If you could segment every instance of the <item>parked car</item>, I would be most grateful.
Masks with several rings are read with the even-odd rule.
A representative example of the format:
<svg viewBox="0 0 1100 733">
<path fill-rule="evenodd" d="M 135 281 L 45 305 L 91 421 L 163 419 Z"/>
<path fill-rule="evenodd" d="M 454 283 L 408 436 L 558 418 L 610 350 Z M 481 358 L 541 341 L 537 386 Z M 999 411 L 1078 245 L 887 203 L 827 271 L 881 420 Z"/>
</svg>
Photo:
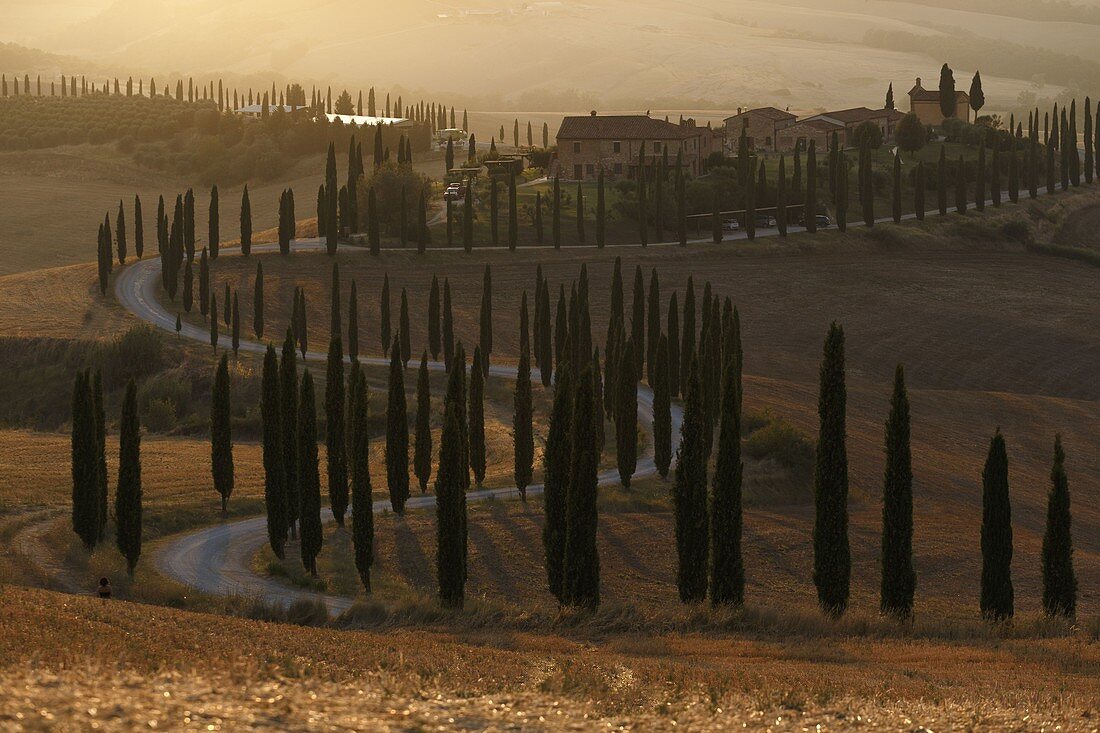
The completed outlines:
<svg viewBox="0 0 1100 733">
<path fill-rule="evenodd" d="M 774 228 L 777 224 L 776 220 L 773 216 L 762 214 L 755 217 L 755 226 L 758 228 Z"/>
<path fill-rule="evenodd" d="M 832 223 L 829 217 L 823 214 L 818 214 L 815 218 L 817 228 L 828 228 Z M 806 225 L 806 220 L 804 216 L 799 222 L 799 225 L 805 227 Z"/>
<path fill-rule="evenodd" d="M 731 218 L 723 221 L 722 225 L 722 229 L 725 231 L 734 232 L 739 230 L 740 226 L 739 222 L 735 219 Z"/>
<path fill-rule="evenodd" d="M 455 182 L 448 185 L 443 195 L 444 199 L 450 201 L 461 199 L 465 196 L 465 187 L 463 184 Z"/>
</svg>

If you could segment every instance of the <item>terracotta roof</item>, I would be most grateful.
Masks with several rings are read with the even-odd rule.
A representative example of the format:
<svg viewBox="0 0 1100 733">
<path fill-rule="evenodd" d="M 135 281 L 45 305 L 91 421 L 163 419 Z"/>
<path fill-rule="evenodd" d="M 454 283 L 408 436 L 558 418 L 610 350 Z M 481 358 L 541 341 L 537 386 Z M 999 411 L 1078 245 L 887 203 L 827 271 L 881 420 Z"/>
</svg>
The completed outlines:
<svg viewBox="0 0 1100 733">
<path fill-rule="evenodd" d="M 675 123 L 642 115 L 585 115 L 565 117 L 557 133 L 557 139 L 633 139 L 642 140 L 665 139 L 680 139 L 701 133 L 701 129 L 694 127 L 682 127 Z"/>
<path fill-rule="evenodd" d="M 941 93 L 937 90 L 930 90 L 926 89 L 920 84 L 918 79 L 918 82 L 908 93 L 912 101 L 918 101 L 939 102 Z M 968 103 L 970 98 L 967 92 L 960 90 L 956 90 L 956 100 L 960 103 Z"/>
<path fill-rule="evenodd" d="M 818 115 L 814 115 L 814 119 L 827 118 L 846 124 L 858 123 L 863 121 L 885 117 L 889 117 L 891 111 L 883 109 L 878 110 L 874 110 L 864 107 L 859 107 L 827 112 Z"/>
<path fill-rule="evenodd" d="M 725 121 L 734 120 L 747 115 L 756 115 L 774 121 L 794 120 L 797 117 L 795 115 L 780 109 L 773 107 L 764 107 L 744 111 L 725 119 Z"/>
<path fill-rule="evenodd" d="M 827 132 L 840 129 L 844 127 L 844 125 L 829 119 L 815 118 L 800 121 L 795 124 L 805 124 Z"/>
</svg>

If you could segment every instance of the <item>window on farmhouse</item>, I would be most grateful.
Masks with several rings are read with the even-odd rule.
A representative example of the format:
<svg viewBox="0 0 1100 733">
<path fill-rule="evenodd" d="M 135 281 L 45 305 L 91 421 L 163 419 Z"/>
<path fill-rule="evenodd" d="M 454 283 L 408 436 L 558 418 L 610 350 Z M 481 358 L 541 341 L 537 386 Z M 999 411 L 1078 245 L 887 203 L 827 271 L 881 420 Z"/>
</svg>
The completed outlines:
<svg viewBox="0 0 1100 733">
<path fill-rule="evenodd" d="M 573 152 L 576 153 L 580 153 L 581 151 L 581 146 L 580 142 L 575 141 L 573 144 Z"/>
<path fill-rule="evenodd" d="M 613 152 L 617 154 L 621 152 L 621 142 L 619 141 L 614 141 L 613 144 Z"/>
</svg>

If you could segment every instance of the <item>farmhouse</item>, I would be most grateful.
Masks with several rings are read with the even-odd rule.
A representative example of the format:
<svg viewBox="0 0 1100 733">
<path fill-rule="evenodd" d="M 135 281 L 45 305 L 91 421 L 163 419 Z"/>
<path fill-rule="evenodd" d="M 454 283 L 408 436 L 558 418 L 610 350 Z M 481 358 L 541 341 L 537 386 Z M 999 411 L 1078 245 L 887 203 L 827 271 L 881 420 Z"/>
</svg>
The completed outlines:
<svg viewBox="0 0 1100 733">
<path fill-rule="evenodd" d="M 414 122 L 406 118 L 380 117 L 372 116 L 356 115 L 325 114 L 326 117 L 330 123 L 338 120 L 345 125 L 353 125 L 357 127 L 369 126 L 371 127 L 380 125 L 401 128 L 413 126 Z"/>
<path fill-rule="evenodd" d="M 890 109 L 878 109 L 874 110 L 864 107 L 858 107 L 822 113 L 806 118 L 806 122 L 820 120 L 838 126 L 842 146 L 851 147 L 855 145 L 854 135 L 857 128 L 865 122 L 871 122 L 877 125 L 882 132 L 883 140 L 891 140 L 897 124 L 904 115 L 896 110 Z"/>
<path fill-rule="evenodd" d="M 261 118 L 264 114 L 264 105 L 261 103 L 243 106 L 235 110 L 235 114 L 250 118 Z M 297 112 L 301 110 L 308 109 L 304 106 L 288 105 L 267 105 L 267 113 L 270 114 L 280 109 L 284 112 L 289 114 Z"/>
<path fill-rule="evenodd" d="M 710 153 L 721 149 L 720 139 L 711 128 L 698 126 L 691 120 L 675 123 L 645 115 L 598 115 L 594 112 L 585 116 L 565 117 L 557 134 L 558 168 L 562 175 L 575 180 L 595 179 L 601 170 L 608 176 L 633 178 L 637 176 L 639 160 L 649 165 L 666 156 L 673 164 L 678 154 L 682 155 L 682 164 L 686 172 L 696 175 L 700 173 L 705 160 Z"/>
<path fill-rule="evenodd" d="M 914 88 L 909 91 L 910 103 L 910 111 L 915 114 L 924 125 L 940 125 L 945 120 L 940 104 L 940 90 L 930 90 L 923 88 L 920 77 L 916 77 Z M 955 93 L 956 97 L 956 117 L 962 112 L 966 121 L 970 122 L 969 94 L 958 89 Z"/>
<path fill-rule="evenodd" d="M 732 145 L 736 145 L 743 129 L 746 134 L 749 150 L 767 150 L 774 151 L 780 149 L 777 144 L 778 134 L 780 130 L 795 122 L 796 116 L 786 111 L 773 107 L 763 107 L 744 111 L 738 110 L 738 113 L 724 120 L 727 141 Z"/>
<path fill-rule="evenodd" d="M 812 140 L 818 150 L 826 150 L 830 144 L 833 133 L 843 134 L 844 125 L 829 119 L 807 119 L 793 122 L 779 130 L 777 134 L 775 149 L 780 152 L 805 151 Z"/>
</svg>

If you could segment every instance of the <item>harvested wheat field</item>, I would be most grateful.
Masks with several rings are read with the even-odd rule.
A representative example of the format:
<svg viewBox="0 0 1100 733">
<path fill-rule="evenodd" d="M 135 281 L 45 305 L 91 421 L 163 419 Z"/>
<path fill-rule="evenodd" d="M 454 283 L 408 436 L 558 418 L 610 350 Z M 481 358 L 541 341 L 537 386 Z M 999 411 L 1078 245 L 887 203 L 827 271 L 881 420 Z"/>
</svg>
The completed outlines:
<svg viewBox="0 0 1100 733">
<path fill-rule="evenodd" d="M 474 628 L 456 632 L 429 623 L 421 630 L 360 631 L 306 628 L 10 588 L 0 612 L 0 681 L 9 692 L 0 702 L 0 723 L 11 729 L 116 729 L 149 728 L 374 730 L 463 729 L 494 730 L 625 728 L 640 730 L 752 728 L 786 730 L 855 728 L 869 730 L 941 729 L 966 721 L 969 727 L 1080 730 L 1096 729 L 1097 647 L 1066 638 L 951 641 L 817 637 L 812 634 L 730 638 L 709 633 L 649 634 L 603 632 L 582 625 L 541 633 Z"/>
</svg>

